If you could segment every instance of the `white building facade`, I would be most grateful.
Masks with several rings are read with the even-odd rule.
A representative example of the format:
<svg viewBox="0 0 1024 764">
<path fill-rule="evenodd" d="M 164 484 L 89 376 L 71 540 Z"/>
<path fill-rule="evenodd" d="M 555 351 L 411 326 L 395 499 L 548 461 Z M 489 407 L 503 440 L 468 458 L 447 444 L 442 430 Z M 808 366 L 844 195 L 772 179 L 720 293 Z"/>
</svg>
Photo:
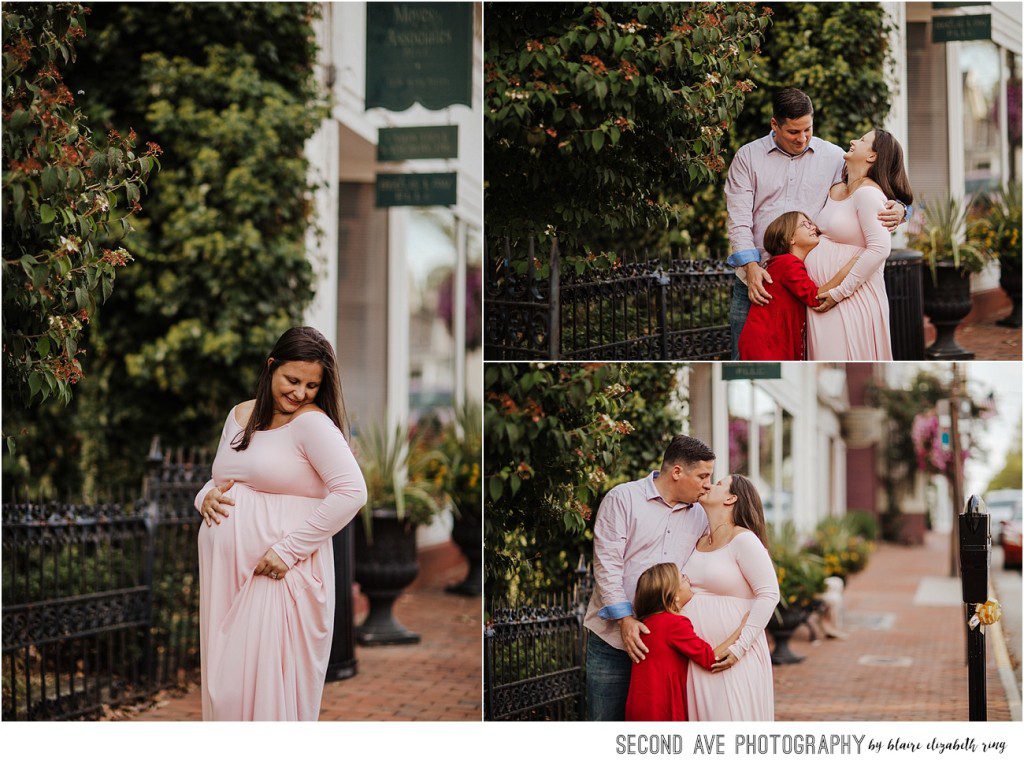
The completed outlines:
<svg viewBox="0 0 1024 764">
<path fill-rule="evenodd" d="M 323 3 L 316 30 L 320 53 L 318 77 L 334 98 L 331 114 L 305 148 L 313 176 L 322 186 L 316 198 L 319 236 L 311 234 L 307 250 L 317 272 L 316 296 L 305 320 L 322 331 L 334 343 L 342 370 L 346 403 L 355 429 L 382 421 L 390 425 L 413 420 L 432 407 L 458 405 L 469 395 L 479 398 L 482 388 L 482 355 L 478 347 L 467 347 L 467 271 L 478 274 L 482 247 L 482 9 L 478 3 L 467 3 L 473 14 L 472 103 L 431 111 L 417 103 L 401 113 L 365 106 L 367 3 Z M 375 180 L 378 172 L 457 172 L 457 204 L 450 208 L 375 207 Z M 379 128 L 456 124 L 458 128 L 458 158 L 382 164 L 376 160 Z"/>
<path fill-rule="evenodd" d="M 1022 4 L 1017 2 L 978 3 L 884 2 L 893 27 L 892 38 L 893 64 L 889 78 L 894 101 L 886 126 L 902 143 L 915 195 L 915 207 L 949 196 L 960 199 L 1007 184 L 1021 184 L 1021 96 Z M 955 16 L 965 24 L 986 14 L 991 18 L 990 38 L 933 43 L 933 27 Z M 972 278 L 972 292 L 998 288 L 998 263 Z"/>
<path fill-rule="evenodd" d="M 686 368 L 690 433 L 708 442 L 716 454 L 716 479 L 735 473 L 746 475 L 756 484 L 764 503 L 768 523 L 792 522 L 802 534 L 809 534 L 823 517 L 844 515 L 846 511 L 846 447 L 841 428 L 841 416 L 848 407 L 844 369 L 824 364 L 782 363 L 780 379 L 723 379 L 723 364 L 694 364 Z"/>
</svg>

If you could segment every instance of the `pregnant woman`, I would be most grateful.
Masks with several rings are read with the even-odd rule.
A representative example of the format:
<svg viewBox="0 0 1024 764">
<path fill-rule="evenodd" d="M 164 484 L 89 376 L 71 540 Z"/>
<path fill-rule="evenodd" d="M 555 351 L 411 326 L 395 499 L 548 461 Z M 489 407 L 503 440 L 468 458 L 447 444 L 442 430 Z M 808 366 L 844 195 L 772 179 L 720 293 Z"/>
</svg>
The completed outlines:
<svg viewBox="0 0 1024 764">
<path fill-rule="evenodd" d="M 808 359 L 815 361 L 892 360 L 888 305 L 883 270 L 891 249 L 891 236 L 878 218 L 888 199 L 895 199 L 908 206 L 913 199 L 900 145 L 889 132 L 876 129 L 853 141 L 844 157 L 846 164 L 844 181 L 833 186 L 824 207 L 817 217 L 816 223 L 822 235 L 813 255 L 806 260 L 807 273 L 815 283 L 824 284 L 841 269 L 853 255 L 859 257 L 842 283 L 822 294 L 826 301 L 819 307 L 808 309 Z"/>
<path fill-rule="evenodd" d="M 747 619 L 726 660 L 709 671 L 690 661 L 686 692 L 689 718 L 694 721 L 774 721 L 774 697 L 771 659 L 764 630 L 779 601 L 779 589 L 775 570 L 765 544 L 765 527 L 762 503 L 754 485 L 743 476 L 733 475 L 716 483 L 700 501 L 708 517 L 709 533 L 700 538 L 685 567 L 694 595 L 682 610 L 701 639 L 715 646 L 725 641 L 746 615 Z"/>
<path fill-rule="evenodd" d="M 295 327 L 282 334 L 260 372 L 254 400 L 236 405 L 227 415 L 210 480 L 194 499 L 204 521 L 199 531 L 201 680 L 203 720 L 317 720 L 331 644 L 335 595 L 332 537 L 353 519 L 368 497 L 363 477 L 344 436 L 345 414 L 335 355 L 328 341 L 315 328 Z"/>
</svg>

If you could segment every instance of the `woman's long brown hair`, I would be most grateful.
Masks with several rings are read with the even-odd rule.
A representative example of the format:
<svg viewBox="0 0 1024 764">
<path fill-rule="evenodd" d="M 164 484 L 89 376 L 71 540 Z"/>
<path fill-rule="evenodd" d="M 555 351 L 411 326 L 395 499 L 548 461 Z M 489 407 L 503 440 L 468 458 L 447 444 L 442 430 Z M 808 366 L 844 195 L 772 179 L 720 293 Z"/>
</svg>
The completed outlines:
<svg viewBox="0 0 1024 764">
<path fill-rule="evenodd" d="M 241 451 L 247 448 L 255 431 L 267 429 L 271 424 L 274 412 L 271 381 L 275 370 L 283 364 L 292 361 L 317 362 L 323 369 L 321 382 L 313 402 L 323 410 L 348 439 L 349 435 L 348 423 L 335 353 L 327 339 L 319 331 L 309 326 L 289 328 L 276 342 L 261 370 L 256 387 L 254 408 L 235 450 Z"/>
<path fill-rule="evenodd" d="M 766 548 L 768 547 L 763 505 L 757 489 L 749 479 L 741 475 L 731 474 L 730 493 L 736 496 L 738 500 L 733 507 L 733 521 L 738 526 L 752 531 Z"/>
<path fill-rule="evenodd" d="M 653 614 L 664 611 L 670 611 L 680 582 L 680 569 L 673 563 L 660 563 L 649 568 L 642 573 L 638 581 L 634 601 L 635 618 L 642 620 Z"/>
<path fill-rule="evenodd" d="M 913 194 L 905 167 L 903 151 L 899 143 L 891 133 L 879 128 L 873 128 L 875 134 L 872 149 L 876 154 L 876 161 L 868 167 L 867 177 L 875 182 L 888 199 L 897 199 L 908 206 L 913 202 Z M 847 168 L 843 167 L 843 181 L 847 182 Z"/>
</svg>

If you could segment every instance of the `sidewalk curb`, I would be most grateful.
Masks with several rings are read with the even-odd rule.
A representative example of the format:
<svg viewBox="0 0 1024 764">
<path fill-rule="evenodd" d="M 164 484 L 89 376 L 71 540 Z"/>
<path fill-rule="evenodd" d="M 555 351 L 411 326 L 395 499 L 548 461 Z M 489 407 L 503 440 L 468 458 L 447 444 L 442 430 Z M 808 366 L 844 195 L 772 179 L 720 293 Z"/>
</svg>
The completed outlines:
<svg viewBox="0 0 1024 764">
<path fill-rule="evenodd" d="M 1022 705 L 1021 696 L 1018 690 L 1015 676 L 1005 641 L 1005 636 L 999 622 L 995 622 L 991 627 L 996 661 L 999 676 L 1008 704 L 1012 721 L 1022 721 Z M 994 598 L 994 593 L 990 591 L 990 598 Z"/>
</svg>

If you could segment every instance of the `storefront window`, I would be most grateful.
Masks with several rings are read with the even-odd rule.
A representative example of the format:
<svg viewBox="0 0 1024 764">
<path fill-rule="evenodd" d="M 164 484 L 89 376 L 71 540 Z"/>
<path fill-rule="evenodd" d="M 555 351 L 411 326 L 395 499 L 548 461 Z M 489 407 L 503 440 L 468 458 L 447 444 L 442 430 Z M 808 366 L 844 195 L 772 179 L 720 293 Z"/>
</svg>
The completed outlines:
<svg viewBox="0 0 1024 764">
<path fill-rule="evenodd" d="M 455 220 L 451 211 L 441 208 L 416 208 L 410 213 L 407 228 L 406 256 L 409 310 L 409 399 L 410 419 L 415 422 L 436 408 L 451 407 L 454 403 L 456 353 L 452 325 L 453 281 L 456 265 Z"/>
<path fill-rule="evenodd" d="M 793 508 L 794 474 L 793 431 L 793 415 L 784 410 L 781 416 L 782 442 L 780 458 L 780 488 L 777 503 L 776 520 L 782 522 L 792 518 Z"/>
<path fill-rule="evenodd" d="M 1021 181 L 1022 175 L 1021 171 L 1022 153 L 1022 125 L 1021 118 L 1022 110 L 1021 69 L 1022 59 L 1021 55 L 1007 51 L 1007 66 L 1009 75 L 1007 82 L 1007 130 L 1009 153 L 1009 181 L 1018 185 Z"/>
<path fill-rule="evenodd" d="M 750 471 L 750 462 L 749 458 L 750 440 L 751 401 L 752 389 L 750 381 L 734 381 L 728 383 L 728 411 L 729 415 L 728 438 L 729 455 L 728 468 L 729 473 L 748 475 Z"/>
<path fill-rule="evenodd" d="M 969 196 L 999 186 L 1003 180 L 1001 136 L 999 98 L 1000 76 L 999 49 L 990 41 L 970 41 L 962 44 L 959 56 L 963 91 L 963 130 L 965 173 L 965 191 Z"/>
<path fill-rule="evenodd" d="M 482 329 L 483 292 L 482 285 L 482 277 L 483 247 L 480 229 L 469 229 L 467 249 L 467 284 L 465 376 L 467 398 L 479 400 L 482 394 L 483 375 Z"/>
<path fill-rule="evenodd" d="M 764 390 L 754 387 L 754 407 L 756 420 L 758 424 L 758 466 L 756 484 L 761 494 L 765 512 L 767 518 L 774 518 L 776 506 L 775 475 L 777 474 L 774 461 L 776 452 L 775 443 L 777 404 Z"/>
</svg>

